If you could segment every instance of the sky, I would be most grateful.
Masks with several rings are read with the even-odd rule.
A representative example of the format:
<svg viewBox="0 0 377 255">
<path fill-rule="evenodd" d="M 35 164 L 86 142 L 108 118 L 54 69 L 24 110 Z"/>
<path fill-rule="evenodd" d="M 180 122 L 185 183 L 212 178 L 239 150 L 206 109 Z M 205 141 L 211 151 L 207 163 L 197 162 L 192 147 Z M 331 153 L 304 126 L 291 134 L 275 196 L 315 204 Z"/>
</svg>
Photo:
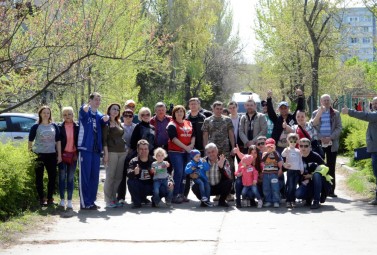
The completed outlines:
<svg viewBox="0 0 377 255">
<path fill-rule="evenodd" d="M 256 16 L 256 5 L 259 0 L 229 0 L 231 7 L 233 10 L 233 34 L 235 34 L 238 30 L 241 41 L 241 43 L 244 47 L 244 58 L 247 63 L 254 63 L 254 53 L 257 48 L 262 46 L 256 39 L 254 31 Z M 347 0 L 347 7 L 361 6 L 361 0 Z"/>
</svg>

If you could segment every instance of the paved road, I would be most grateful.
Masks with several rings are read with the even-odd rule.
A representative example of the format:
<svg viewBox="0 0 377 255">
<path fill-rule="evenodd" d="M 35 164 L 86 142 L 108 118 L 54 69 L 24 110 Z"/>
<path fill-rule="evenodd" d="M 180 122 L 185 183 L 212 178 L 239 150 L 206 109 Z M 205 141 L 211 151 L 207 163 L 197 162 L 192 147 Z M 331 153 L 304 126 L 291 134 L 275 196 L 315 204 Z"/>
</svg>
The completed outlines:
<svg viewBox="0 0 377 255">
<path fill-rule="evenodd" d="M 7 250 L 0 251 L 1 254 L 29 254 L 33 255 L 50 254 L 58 255 L 63 254 L 162 254 L 166 255 L 175 254 L 199 255 L 218 254 L 230 255 L 237 254 L 340 254 L 377 254 L 377 248 L 377 207 L 370 206 L 362 201 L 354 201 L 341 190 L 338 190 L 339 198 L 330 199 L 318 210 L 312 211 L 306 207 L 289 210 L 283 207 L 278 209 L 234 208 L 200 208 L 196 200 L 186 204 L 177 206 L 173 209 L 161 208 L 157 209 L 146 206 L 137 211 L 129 207 L 106 210 L 75 212 L 73 217 L 58 219 L 53 225 L 49 226 L 42 232 L 36 233 L 22 239 L 19 245 Z"/>
</svg>

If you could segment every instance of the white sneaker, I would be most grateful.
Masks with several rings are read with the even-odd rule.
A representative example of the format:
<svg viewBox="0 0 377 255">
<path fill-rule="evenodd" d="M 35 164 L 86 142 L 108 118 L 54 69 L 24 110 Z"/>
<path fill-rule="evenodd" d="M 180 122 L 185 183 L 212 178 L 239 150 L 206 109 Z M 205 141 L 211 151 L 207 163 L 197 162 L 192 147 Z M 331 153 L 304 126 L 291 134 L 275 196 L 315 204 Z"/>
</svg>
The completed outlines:
<svg viewBox="0 0 377 255">
<path fill-rule="evenodd" d="M 280 206 L 281 205 L 277 202 L 274 202 L 273 207 L 275 208 L 279 208 Z"/>
<path fill-rule="evenodd" d="M 208 198 L 203 196 L 201 199 L 202 202 L 204 202 L 208 201 Z"/>
<path fill-rule="evenodd" d="M 263 202 L 261 198 L 260 200 L 258 200 L 257 208 L 262 208 L 263 204 Z"/>
<path fill-rule="evenodd" d="M 227 203 L 228 202 L 234 201 L 234 196 L 235 195 L 229 194 L 226 199 Z"/>
<path fill-rule="evenodd" d="M 67 209 L 73 209 L 72 202 L 72 200 L 68 200 L 67 203 Z"/>
<path fill-rule="evenodd" d="M 219 201 L 220 195 L 216 195 L 214 199 L 212 200 L 215 201 Z"/>
<path fill-rule="evenodd" d="M 59 204 L 60 207 L 65 207 L 65 200 L 63 199 L 62 198 Z"/>
</svg>

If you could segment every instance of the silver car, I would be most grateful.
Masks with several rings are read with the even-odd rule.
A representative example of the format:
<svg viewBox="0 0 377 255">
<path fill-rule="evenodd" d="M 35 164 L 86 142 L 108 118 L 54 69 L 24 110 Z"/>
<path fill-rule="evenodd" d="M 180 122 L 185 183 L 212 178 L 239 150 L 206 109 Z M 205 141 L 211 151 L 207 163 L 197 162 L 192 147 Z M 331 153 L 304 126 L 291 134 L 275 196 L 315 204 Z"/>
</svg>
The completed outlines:
<svg viewBox="0 0 377 255">
<path fill-rule="evenodd" d="M 28 137 L 31 127 L 38 121 L 38 116 L 34 114 L 16 113 L 4 113 L 0 115 L 0 142 L 3 143 L 10 140 L 14 142 L 28 141 Z"/>
</svg>

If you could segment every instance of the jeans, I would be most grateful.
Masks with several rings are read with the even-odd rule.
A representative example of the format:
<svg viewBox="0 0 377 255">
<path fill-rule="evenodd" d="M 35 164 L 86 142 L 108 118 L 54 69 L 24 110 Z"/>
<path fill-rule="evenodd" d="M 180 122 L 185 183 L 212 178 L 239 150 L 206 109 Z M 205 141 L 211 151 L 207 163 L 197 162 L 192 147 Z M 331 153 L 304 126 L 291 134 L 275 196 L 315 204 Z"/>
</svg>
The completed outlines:
<svg viewBox="0 0 377 255">
<path fill-rule="evenodd" d="M 329 168 L 329 175 L 333 177 L 332 183 L 332 191 L 330 191 L 330 193 L 334 193 L 336 184 L 336 180 L 335 171 L 336 164 L 337 152 L 331 152 L 331 147 L 333 146 L 329 146 L 325 148 L 323 148 L 323 149 L 325 153 L 326 160 L 326 164 Z"/>
<path fill-rule="evenodd" d="M 53 198 L 54 191 L 55 187 L 55 183 L 57 172 L 56 168 L 57 166 L 57 157 L 56 153 L 40 153 L 36 159 L 35 173 L 36 175 L 36 189 L 40 200 L 44 198 L 44 191 L 43 182 L 44 168 L 46 168 L 48 176 L 48 184 L 47 199 L 52 200 Z"/>
<path fill-rule="evenodd" d="M 64 163 L 63 162 L 58 165 L 59 169 L 59 188 L 60 198 L 63 199 L 65 198 L 65 190 L 67 190 L 67 198 L 68 200 L 72 200 L 72 196 L 74 187 L 74 176 L 77 164 L 77 161 L 74 161 L 72 165 L 68 165 Z"/>
<path fill-rule="evenodd" d="M 154 184 L 149 181 L 142 181 L 138 179 L 128 179 L 127 183 L 130 194 L 134 205 L 139 206 L 141 205 L 141 203 L 145 198 L 147 196 L 153 195 L 153 185 Z M 159 198 L 166 197 L 166 200 L 167 198 L 172 196 L 172 190 L 170 190 L 166 187 L 162 186 L 160 186 L 159 191 Z"/>
<path fill-rule="evenodd" d="M 287 197 L 286 201 L 289 202 L 294 202 L 295 200 L 295 194 L 297 186 L 297 185 L 299 182 L 301 176 L 301 172 L 298 170 L 288 170 L 287 173 Z"/>
<path fill-rule="evenodd" d="M 230 179 L 225 179 L 227 180 L 223 180 L 219 183 L 215 185 L 210 185 L 210 195 L 220 195 L 219 202 L 220 203 L 224 203 L 226 198 L 230 193 L 233 181 Z M 192 190 L 193 192 L 200 201 L 202 197 L 199 189 L 199 185 L 198 184 L 194 184 L 192 187 Z"/>
<path fill-rule="evenodd" d="M 326 182 L 320 173 L 313 173 L 312 178 L 312 180 L 306 185 L 300 185 L 300 187 L 296 190 L 295 194 L 296 198 L 300 199 L 304 199 L 309 203 L 313 200 L 318 201 L 318 203 L 321 199 L 321 195 L 322 187 L 325 183 L 323 182 Z"/>
<path fill-rule="evenodd" d="M 168 190 L 168 179 L 154 179 L 153 182 L 153 200 L 157 206 L 157 204 L 159 204 L 161 200 L 160 193 L 161 190 L 166 191 Z M 172 192 L 168 192 L 166 196 L 166 202 L 170 203 L 172 199 Z"/>
<path fill-rule="evenodd" d="M 189 154 L 185 152 L 184 153 L 178 152 L 174 152 L 170 151 L 168 152 L 172 167 L 174 168 L 173 173 L 174 187 L 173 196 L 177 196 L 179 194 L 183 194 L 184 192 L 186 179 L 185 168 L 189 160 Z"/>
<path fill-rule="evenodd" d="M 376 181 L 376 200 L 377 198 L 377 152 L 373 152 L 372 154 L 371 152 L 372 164 L 373 171 Z"/>
<path fill-rule="evenodd" d="M 256 200 L 260 200 L 261 198 L 261 197 L 258 190 L 257 185 L 253 185 L 249 186 L 244 186 L 242 190 L 242 197 L 245 198 L 253 199 L 254 197 L 258 199 Z"/>
<path fill-rule="evenodd" d="M 202 197 L 208 197 L 206 198 L 210 199 L 210 192 L 211 190 L 209 182 L 206 180 L 202 180 L 204 179 L 196 178 L 198 179 L 194 179 L 194 183 L 198 185 L 201 196 Z"/>
<path fill-rule="evenodd" d="M 263 175 L 263 191 L 265 198 L 265 202 L 269 202 L 278 203 L 280 202 L 280 189 L 278 177 L 278 174 L 272 173 L 268 173 L 264 172 Z"/>
</svg>

